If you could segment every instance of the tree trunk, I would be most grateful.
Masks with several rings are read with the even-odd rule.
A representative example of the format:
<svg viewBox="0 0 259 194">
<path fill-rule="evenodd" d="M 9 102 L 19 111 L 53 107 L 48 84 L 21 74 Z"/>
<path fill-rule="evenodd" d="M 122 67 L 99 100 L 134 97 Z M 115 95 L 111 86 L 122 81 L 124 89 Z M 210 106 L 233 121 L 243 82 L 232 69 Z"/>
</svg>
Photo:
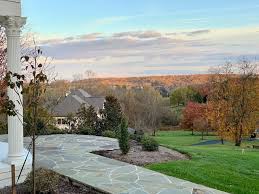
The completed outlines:
<svg viewBox="0 0 259 194">
<path fill-rule="evenodd" d="M 153 136 L 156 136 L 156 130 L 154 128 L 153 132 Z"/>
<path fill-rule="evenodd" d="M 242 138 L 242 130 L 239 131 L 239 129 L 237 133 L 236 132 L 235 141 L 235 146 L 241 146 Z"/>
<path fill-rule="evenodd" d="M 194 135 L 194 130 L 192 128 L 192 135 Z"/>
<path fill-rule="evenodd" d="M 36 77 L 34 73 L 34 86 L 36 86 L 34 89 L 33 87 L 33 99 L 35 104 L 33 104 L 33 114 L 34 112 L 33 118 L 34 116 L 33 123 L 32 140 L 32 173 L 32 177 L 33 181 L 32 188 L 33 188 L 32 190 L 33 194 L 36 194 L 36 190 L 35 173 L 35 169 L 36 153 L 35 155 L 36 149 L 35 145 L 36 137 L 37 128 L 38 112 L 38 101 L 37 97 L 38 93 L 38 87 L 37 89 L 36 83 Z M 36 62 L 35 63 L 36 65 Z M 35 70 L 36 72 L 36 69 Z"/>
<path fill-rule="evenodd" d="M 202 130 L 202 140 L 204 140 L 204 132 Z"/>
<path fill-rule="evenodd" d="M 221 144 L 224 145 L 224 140 L 225 139 L 221 138 Z"/>
<path fill-rule="evenodd" d="M 235 146 L 241 146 L 241 141 L 239 140 L 235 142 Z"/>
<path fill-rule="evenodd" d="M 36 194 L 36 190 L 35 177 L 35 132 L 33 132 L 33 135 L 32 140 L 33 138 L 32 142 L 33 140 L 32 144 L 33 142 L 32 150 L 33 148 L 32 152 L 33 150 L 32 163 L 32 180 L 33 184 L 32 185 L 33 189 L 31 190 L 33 190 L 33 194 Z"/>
<path fill-rule="evenodd" d="M 33 181 L 32 188 L 33 194 L 36 194 L 36 190 L 35 173 L 35 163 L 36 153 L 35 155 L 36 150 L 35 143 L 36 139 L 37 123 L 37 115 L 38 117 L 37 112 L 38 114 L 37 109 L 37 105 L 33 105 L 36 106 L 32 109 L 34 109 L 33 113 L 34 111 L 34 122 L 32 134 L 32 153 L 33 151 L 32 156 L 32 183 Z"/>
<path fill-rule="evenodd" d="M 235 142 L 235 146 L 241 146 L 242 138 L 239 136 L 240 137 L 236 138 Z"/>
</svg>

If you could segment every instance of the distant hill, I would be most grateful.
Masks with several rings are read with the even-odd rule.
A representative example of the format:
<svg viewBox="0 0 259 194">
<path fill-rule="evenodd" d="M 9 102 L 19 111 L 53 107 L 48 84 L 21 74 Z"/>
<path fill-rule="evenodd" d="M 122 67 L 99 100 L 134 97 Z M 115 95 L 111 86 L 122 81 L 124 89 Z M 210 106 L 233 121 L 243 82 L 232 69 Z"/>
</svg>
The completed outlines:
<svg viewBox="0 0 259 194">
<path fill-rule="evenodd" d="M 176 75 L 158 76 L 154 76 L 136 77 L 116 78 L 97 78 L 94 80 L 98 83 L 111 86 L 123 86 L 132 87 L 147 86 L 147 85 L 155 87 L 161 87 L 159 86 L 165 87 L 169 89 L 173 89 L 173 88 L 182 86 L 191 85 L 197 85 L 202 84 L 208 81 L 210 75 L 208 74 L 197 74 L 193 75 Z M 79 82 L 88 82 L 88 80 L 82 80 Z"/>
</svg>

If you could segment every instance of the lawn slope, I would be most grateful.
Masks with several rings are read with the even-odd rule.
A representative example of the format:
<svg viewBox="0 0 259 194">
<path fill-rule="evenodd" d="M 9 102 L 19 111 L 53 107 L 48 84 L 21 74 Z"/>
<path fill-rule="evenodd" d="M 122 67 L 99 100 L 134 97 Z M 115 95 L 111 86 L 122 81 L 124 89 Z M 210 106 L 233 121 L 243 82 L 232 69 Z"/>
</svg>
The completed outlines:
<svg viewBox="0 0 259 194">
<path fill-rule="evenodd" d="M 247 148 L 240 148 L 233 146 L 229 143 L 226 145 L 217 145 L 195 146 L 191 145 L 201 141 L 199 136 L 192 136 L 190 132 L 180 131 L 175 132 L 159 132 L 156 138 L 161 145 L 187 153 L 191 156 L 191 160 L 187 161 L 176 161 L 158 164 L 147 165 L 147 168 L 172 176 L 188 180 L 197 183 L 228 192 L 239 194 L 259 194 L 259 150 Z M 216 139 L 216 136 L 209 136 L 205 138 L 208 140 Z M 242 149 L 246 150 L 242 155 Z"/>
</svg>

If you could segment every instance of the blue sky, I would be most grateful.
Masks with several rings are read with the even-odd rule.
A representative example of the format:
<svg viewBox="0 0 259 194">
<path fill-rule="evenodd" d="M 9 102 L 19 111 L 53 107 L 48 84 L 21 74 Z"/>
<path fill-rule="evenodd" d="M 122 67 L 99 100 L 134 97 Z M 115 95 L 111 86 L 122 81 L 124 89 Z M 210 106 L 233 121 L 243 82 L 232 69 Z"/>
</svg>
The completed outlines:
<svg viewBox="0 0 259 194">
<path fill-rule="evenodd" d="M 196 73 L 204 72 L 211 66 L 229 59 L 234 59 L 243 56 L 248 56 L 254 58 L 258 56 L 258 48 L 255 43 L 258 39 L 259 33 L 259 0 L 219 0 L 215 1 L 199 0 L 77 0 L 23 0 L 23 15 L 28 17 L 27 27 L 31 32 L 35 32 L 45 47 L 49 49 L 48 54 L 58 61 L 54 63 L 62 78 L 72 78 L 69 68 L 74 68 L 77 74 L 90 68 L 101 76 L 126 76 L 155 74 L 171 74 L 175 72 Z M 121 74 L 111 71 L 111 66 L 120 68 L 125 73 Z M 96 50 L 92 55 L 79 53 L 79 51 L 90 51 Z M 116 42 L 118 38 L 122 41 L 121 46 Z M 155 51 L 150 53 L 144 52 L 149 49 Z M 154 61 L 146 59 L 154 56 Z M 119 51 L 123 55 L 113 54 Z M 191 68 L 179 68 L 187 65 Z M 60 48 L 57 52 L 54 48 Z M 69 53 L 66 57 L 63 53 Z M 164 44 L 159 48 L 160 43 Z M 104 48 L 100 47 L 103 43 Z M 175 46 L 179 47 L 178 51 Z"/>
</svg>

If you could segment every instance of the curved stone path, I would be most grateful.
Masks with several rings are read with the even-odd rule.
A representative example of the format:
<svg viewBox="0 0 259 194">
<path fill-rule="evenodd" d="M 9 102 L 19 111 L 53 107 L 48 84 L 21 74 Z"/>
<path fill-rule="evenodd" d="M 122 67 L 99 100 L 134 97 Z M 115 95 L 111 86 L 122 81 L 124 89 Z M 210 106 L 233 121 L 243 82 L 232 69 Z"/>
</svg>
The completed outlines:
<svg viewBox="0 0 259 194">
<path fill-rule="evenodd" d="M 36 159 L 39 166 L 51 169 L 59 173 L 81 182 L 111 193 L 118 194 L 190 194 L 194 193 L 201 194 L 223 194 L 223 192 L 200 185 L 152 171 L 144 168 L 107 158 L 90 153 L 92 151 L 112 149 L 118 149 L 118 144 L 116 139 L 102 137 L 78 135 L 51 135 L 47 136 L 40 136 L 37 140 L 37 152 Z M 6 136 L 0 136 L 0 141 L 6 141 Z M 25 144 L 28 144 L 29 139 L 25 138 Z M 200 192 L 194 192 L 194 190 L 198 190 Z"/>
</svg>

